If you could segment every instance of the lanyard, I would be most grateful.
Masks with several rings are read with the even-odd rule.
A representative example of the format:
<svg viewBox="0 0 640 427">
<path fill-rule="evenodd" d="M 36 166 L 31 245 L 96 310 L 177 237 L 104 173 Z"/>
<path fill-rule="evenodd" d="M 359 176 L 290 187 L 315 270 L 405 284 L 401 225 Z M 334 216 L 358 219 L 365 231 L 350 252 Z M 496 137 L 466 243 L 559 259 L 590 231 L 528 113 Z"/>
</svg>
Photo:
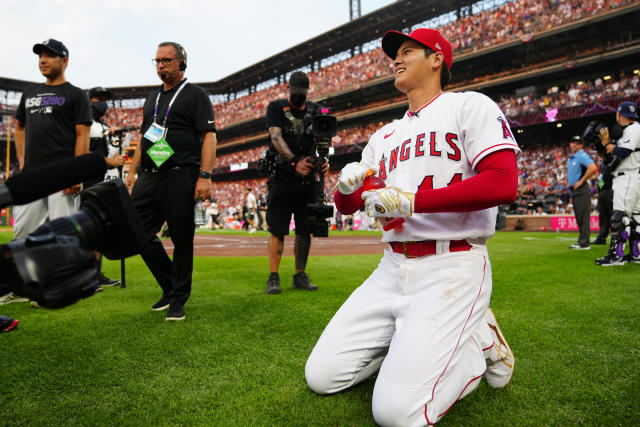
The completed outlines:
<svg viewBox="0 0 640 427">
<path fill-rule="evenodd" d="M 169 103 L 166 110 L 163 121 L 162 125 L 163 129 L 166 125 L 169 112 L 175 100 L 187 83 L 186 79 L 175 93 Z M 157 95 L 155 103 L 154 112 L 154 123 L 157 123 L 158 104 L 162 89 L 160 89 Z"/>
</svg>

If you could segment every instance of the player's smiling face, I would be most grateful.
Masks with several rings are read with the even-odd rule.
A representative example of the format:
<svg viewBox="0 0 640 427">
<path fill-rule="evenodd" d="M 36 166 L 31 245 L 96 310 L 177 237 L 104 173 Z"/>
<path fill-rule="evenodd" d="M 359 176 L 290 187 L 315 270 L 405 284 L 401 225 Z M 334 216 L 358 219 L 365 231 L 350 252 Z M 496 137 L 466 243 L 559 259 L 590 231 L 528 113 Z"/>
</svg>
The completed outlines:
<svg viewBox="0 0 640 427">
<path fill-rule="evenodd" d="M 428 78 L 431 71 L 431 61 L 428 59 L 433 55 L 425 56 L 425 47 L 412 40 L 407 40 L 402 43 L 397 52 L 397 56 L 394 62 L 395 87 L 400 91 L 407 94 L 413 88 L 420 85 L 424 79 Z"/>
</svg>

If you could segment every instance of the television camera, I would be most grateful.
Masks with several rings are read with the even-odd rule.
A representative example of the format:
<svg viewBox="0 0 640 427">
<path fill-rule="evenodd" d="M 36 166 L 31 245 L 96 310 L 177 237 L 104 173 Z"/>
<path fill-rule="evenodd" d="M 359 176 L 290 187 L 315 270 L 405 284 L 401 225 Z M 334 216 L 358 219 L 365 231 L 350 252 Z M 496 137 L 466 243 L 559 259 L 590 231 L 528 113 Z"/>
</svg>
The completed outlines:
<svg viewBox="0 0 640 427">
<path fill-rule="evenodd" d="M 119 179 L 101 182 L 81 192 L 81 209 L 73 215 L 48 221 L 23 239 L 15 240 L 0 246 L 0 291 L 10 291 L 35 301 L 41 306 L 47 308 L 62 308 L 94 294 L 98 285 L 98 266 L 92 251 L 96 249 L 110 259 L 120 259 L 140 253 L 147 246 L 141 223 L 124 183 Z M 13 186 L 6 181 L 15 202 L 21 204 L 30 202 L 22 196 L 29 188 L 30 181 L 36 182 L 43 171 L 34 171 L 31 176 L 35 179 L 29 180 L 30 171 L 20 174 L 26 177 Z M 73 177 L 51 178 L 57 186 L 56 192 L 70 184 L 66 181 L 82 180 L 77 173 Z M 67 163 L 77 166 L 95 166 L 90 155 L 83 159 L 77 158 Z M 81 175 L 89 178 L 98 173 L 104 174 L 104 159 L 98 157 L 103 166 L 97 172 Z M 48 166 L 45 172 L 55 169 Z M 84 163 L 80 160 L 91 160 Z"/>
</svg>

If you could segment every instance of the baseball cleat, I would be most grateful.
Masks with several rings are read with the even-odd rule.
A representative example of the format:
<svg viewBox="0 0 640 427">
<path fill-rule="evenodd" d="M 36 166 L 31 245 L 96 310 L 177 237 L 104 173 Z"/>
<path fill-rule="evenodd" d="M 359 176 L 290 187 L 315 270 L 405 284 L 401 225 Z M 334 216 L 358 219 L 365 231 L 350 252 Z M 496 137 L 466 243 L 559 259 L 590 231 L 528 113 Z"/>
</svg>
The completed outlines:
<svg viewBox="0 0 640 427">
<path fill-rule="evenodd" d="M 624 262 L 628 262 L 638 264 L 640 264 L 640 257 L 634 257 L 632 253 L 628 253 L 630 254 L 626 254 L 622 259 Z"/>
<path fill-rule="evenodd" d="M 621 257 L 614 253 L 611 254 L 611 253 L 595 260 L 595 264 L 597 265 L 604 266 L 621 266 L 625 264 L 625 260 Z"/>
<path fill-rule="evenodd" d="M 485 316 L 493 338 L 493 345 L 484 352 L 486 361 L 487 368 L 484 375 L 489 385 L 494 388 L 501 388 L 506 386 L 510 381 L 513 374 L 515 362 L 515 358 L 512 351 L 505 338 L 498 324 L 495 316 L 491 309 L 487 309 Z"/>
<path fill-rule="evenodd" d="M 19 323 L 19 320 L 8 317 L 7 317 L 0 315 L 0 333 L 4 332 L 8 332 L 14 330 L 18 327 Z"/>
</svg>

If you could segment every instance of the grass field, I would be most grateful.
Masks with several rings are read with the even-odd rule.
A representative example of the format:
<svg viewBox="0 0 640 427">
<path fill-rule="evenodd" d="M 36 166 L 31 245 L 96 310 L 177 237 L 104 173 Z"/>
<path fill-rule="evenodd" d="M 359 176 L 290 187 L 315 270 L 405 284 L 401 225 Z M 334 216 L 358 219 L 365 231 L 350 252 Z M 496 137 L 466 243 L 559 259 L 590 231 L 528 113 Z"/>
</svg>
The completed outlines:
<svg viewBox="0 0 640 427">
<path fill-rule="evenodd" d="M 108 288 L 96 295 L 62 310 L 31 309 L 25 302 L 0 306 L 0 313 L 22 321 L 16 332 L 0 334 L 0 425 L 151 425 L 374 426 L 370 406 L 374 378 L 336 396 L 320 397 L 308 390 L 304 377 L 304 364 L 320 333 L 335 311 L 376 265 L 381 255 L 312 257 L 307 271 L 320 290 L 311 294 L 287 288 L 293 269 L 293 258 L 282 259 L 283 294 L 264 295 L 268 267 L 266 257 L 242 258 L 195 258 L 193 295 L 186 307 L 187 320 L 176 323 L 166 322 L 163 314 L 149 310 L 161 293 L 139 257 L 127 260 L 128 288 Z M 589 251 L 569 251 L 575 234 L 500 232 L 488 243 L 494 272 L 492 305 L 518 360 L 513 380 L 507 388 L 495 391 L 482 382 L 476 391 L 456 405 L 438 425 L 493 426 L 534 425 L 640 425 L 640 264 L 617 267 L 596 267 L 592 260 L 606 251 L 601 245 Z M 106 262 L 105 273 L 116 278 L 119 274 L 119 262 Z M 0 232 L 0 239 L 8 240 L 10 234 Z"/>
</svg>

